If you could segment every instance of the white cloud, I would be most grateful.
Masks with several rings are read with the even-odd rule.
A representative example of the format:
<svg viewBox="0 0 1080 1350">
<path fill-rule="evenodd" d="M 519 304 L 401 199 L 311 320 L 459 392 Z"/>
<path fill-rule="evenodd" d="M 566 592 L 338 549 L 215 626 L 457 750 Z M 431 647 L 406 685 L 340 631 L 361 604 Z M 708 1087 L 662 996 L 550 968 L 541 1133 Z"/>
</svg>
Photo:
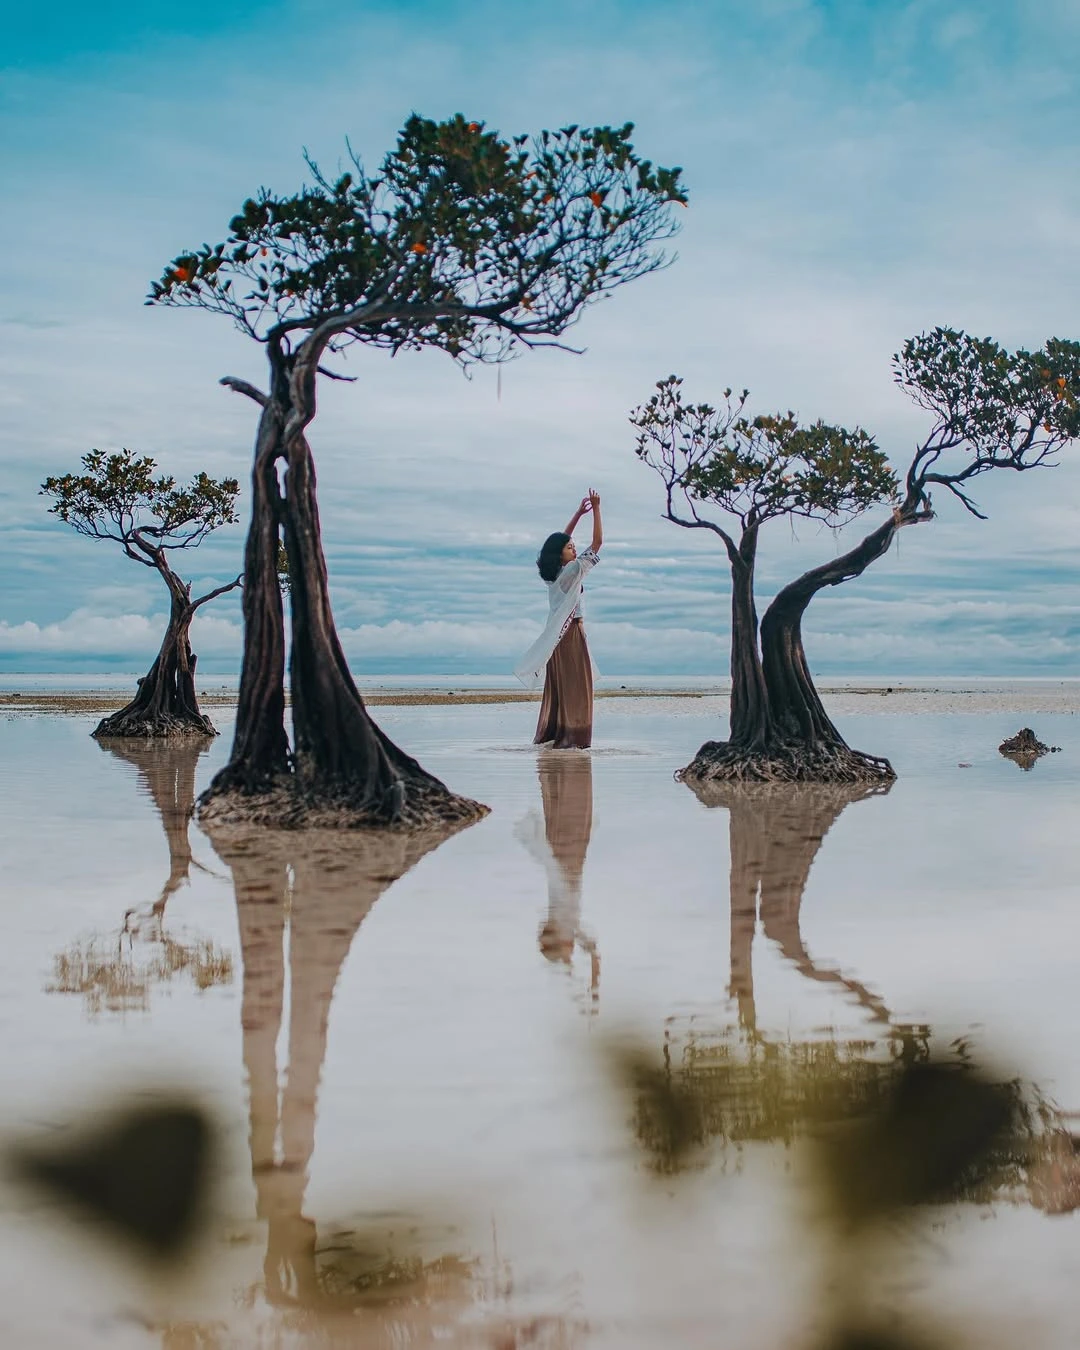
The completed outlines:
<svg viewBox="0 0 1080 1350">
<path fill-rule="evenodd" d="M 1 322 L 0 651 L 72 657 L 135 638 L 138 616 L 160 606 L 152 586 L 122 579 L 126 563 L 48 521 L 36 485 L 94 445 L 139 447 L 182 475 L 201 467 L 240 476 L 244 511 L 256 409 L 216 385 L 224 372 L 263 381 L 262 353 L 212 317 L 142 308 L 145 283 L 179 247 L 220 233 L 244 194 L 261 183 L 299 184 L 303 144 L 332 165 L 346 133 L 375 160 L 411 106 L 438 115 L 464 106 L 507 128 L 636 116 L 640 146 L 656 161 L 683 162 L 691 195 L 676 265 L 594 308 L 572 336 L 588 354 L 533 353 L 503 371 L 501 400 L 492 370 L 467 383 L 442 357 L 359 354 L 348 363 L 359 384 L 326 387 L 312 434 L 333 597 L 342 627 L 381 658 L 437 662 L 444 652 L 497 656 L 543 609 L 531 555 L 593 481 L 607 503 L 610 563 L 589 593 L 596 644 L 629 661 L 634 642 L 685 661 L 716 661 L 727 586 L 715 545 L 661 523 L 657 481 L 634 459 L 626 414 L 670 370 L 681 371 L 694 398 L 749 384 L 756 405 L 868 426 L 902 463 L 924 423 L 891 382 L 888 359 L 906 335 L 942 321 L 1028 345 L 1074 324 L 1080 309 L 1080 182 L 1070 135 L 1079 22 L 1074 8 L 1005 4 L 992 25 L 970 4 L 857 5 L 844 22 L 807 0 L 634 12 L 604 6 L 563 26 L 559 6 L 510 26 L 494 3 L 447 8 L 418 27 L 402 12 L 347 14 L 314 0 L 281 19 L 290 36 L 252 32 L 247 66 L 237 69 L 229 44 L 187 42 L 183 80 L 165 52 L 96 58 L 64 73 L 9 72 L 8 105 L 20 109 L 20 140 L 6 149 L 11 206 L 0 223 L 0 247 L 13 259 Z M 984 661 L 1068 660 L 1076 616 L 1053 587 L 1075 586 L 1080 457 L 1055 472 L 978 484 L 991 523 L 971 522 L 945 497 L 934 526 L 905 533 L 899 548 L 858 582 L 816 602 L 807 625 L 815 660 L 866 660 L 895 641 L 918 652 L 924 624 L 935 623 L 936 662 L 972 660 L 971 637 L 1011 625 L 1006 644 L 984 643 Z M 762 542 L 762 593 L 848 544 L 859 525 L 836 541 L 804 528 L 797 544 L 780 528 Z M 228 578 L 240 559 L 243 536 L 234 529 L 200 548 L 196 576 Z M 267 118 L 268 94 L 287 46 L 294 98 Z M 95 155 L 72 161 L 66 150 L 74 111 Z M 201 647 L 225 660 L 229 637 L 209 631 Z M 62 208 L 72 193 L 80 200 L 77 239 Z M 221 622 L 235 627 L 238 601 L 220 604 Z M 317 77 L 297 84 L 296 53 Z"/>
<path fill-rule="evenodd" d="M 168 618 L 165 613 L 146 615 L 132 613 L 104 614 L 78 609 L 59 621 L 41 625 L 29 619 L 18 624 L 0 620 L 0 655 L 87 655 L 152 660 L 165 633 Z M 237 623 L 223 618 L 199 614 L 192 625 L 192 645 L 199 655 L 234 655 L 240 652 L 243 631 Z"/>
</svg>

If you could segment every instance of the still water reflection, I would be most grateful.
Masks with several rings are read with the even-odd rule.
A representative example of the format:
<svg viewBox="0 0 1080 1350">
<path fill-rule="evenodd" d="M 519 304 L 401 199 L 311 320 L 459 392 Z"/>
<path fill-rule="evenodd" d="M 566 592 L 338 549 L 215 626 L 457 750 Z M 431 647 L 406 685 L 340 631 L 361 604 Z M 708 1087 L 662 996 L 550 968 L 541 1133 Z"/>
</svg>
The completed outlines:
<svg viewBox="0 0 1080 1350">
<path fill-rule="evenodd" d="M 810 870 L 825 837 L 842 812 L 860 800 L 885 795 L 892 784 L 875 785 L 728 784 L 698 784 L 696 794 L 706 806 L 726 808 L 729 814 L 731 966 L 730 993 L 737 1003 L 740 1024 L 752 1033 L 756 1028 L 751 945 L 759 918 L 764 936 L 774 942 L 782 956 L 805 978 L 836 986 L 867 1011 L 872 1021 L 887 1025 L 893 1020 L 883 1000 L 861 982 L 811 958 L 802 937 L 800 926 L 801 908 Z"/>
<path fill-rule="evenodd" d="M 468 710 L 473 740 L 458 745 L 457 713 L 417 713 L 413 743 L 437 772 L 494 805 L 493 816 L 451 841 L 250 832 L 203 837 L 186 819 L 221 747 L 101 753 L 92 741 L 56 753 L 74 800 L 8 800 L 13 841 L 34 840 L 36 871 L 24 866 L 26 905 L 9 919 L 35 984 L 27 994 L 10 960 L 0 999 L 36 1011 L 3 1059 L 28 1105 L 41 1080 L 17 1058 L 114 1062 L 180 1045 L 219 1082 L 211 1091 L 229 1122 L 244 1117 L 242 1178 L 232 1177 L 215 1258 L 227 1293 L 153 1319 L 150 1344 L 217 1346 L 336 1344 L 794 1346 L 807 1325 L 814 1246 L 793 1236 L 786 1164 L 816 1126 L 879 1102 L 900 1069 L 933 1054 L 971 1054 L 964 1031 L 981 1013 L 1023 1020 L 1029 1046 L 1045 1031 L 1051 1053 L 1030 1071 L 1047 1092 L 1015 1079 L 1026 1112 L 992 1183 L 968 1198 L 993 1206 L 1002 1222 L 955 1238 L 966 1205 L 947 1213 L 952 1268 L 913 1244 L 905 1277 L 920 1298 L 939 1298 L 944 1280 L 964 1314 L 988 1281 L 1008 1300 L 999 1272 L 1023 1257 L 1025 1285 L 1064 1315 L 1066 1246 L 1038 1210 L 1069 1213 L 1080 1198 L 1075 1139 L 1052 1097 L 1070 1098 L 1069 967 L 1054 963 L 1069 933 L 1062 878 L 1078 858 L 1067 831 L 1062 769 L 992 780 L 997 764 L 963 771 L 964 795 L 941 773 L 908 774 L 886 797 L 817 789 L 723 789 L 703 805 L 669 776 L 703 733 L 695 721 L 628 719 L 619 733 L 638 755 L 545 752 L 497 757 L 482 748 L 515 742 L 505 711 Z M 148 1016 L 84 1019 L 81 999 L 40 999 L 51 954 L 89 925 L 101 965 L 149 965 L 148 953 L 204 941 L 230 965 L 219 981 L 75 969 L 50 983 L 101 1009 L 143 1007 Z M 652 1075 L 629 1082 L 611 1110 L 599 1027 L 618 1037 L 631 1025 Z M 79 860 L 46 845 L 45 820 L 77 821 L 88 802 L 93 825 L 70 825 Z M 1011 865 L 1009 833 L 1038 844 L 1030 889 Z M 113 1333 L 79 1325 L 66 1345 L 120 1344 Z M 946 1031 L 927 988 L 959 996 Z M 151 837 L 130 798 L 133 786 L 156 813 Z M 674 1137 L 664 1110 L 678 1096 L 683 1133 Z M 1048 941 L 1038 954 L 1030 945 L 1033 910 Z M 15 1241 L 10 1218 L 0 1215 L 0 1244 Z M 158 876 L 145 861 L 168 848 Z M 946 748 L 949 769 L 971 752 Z M 634 1187 L 660 1171 L 662 1186 Z"/>
<path fill-rule="evenodd" d="M 548 891 L 548 912 L 537 933 L 540 951 L 548 961 L 571 967 L 575 949 L 580 948 L 589 960 L 590 1011 L 596 1013 L 599 998 L 600 956 L 596 941 L 581 923 L 583 872 L 592 830 L 593 803 L 592 758 L 584 752 L 548 749 L 538 752 L 537 767 L 542 800 L 542 815 L 534 809 L 519 821 L 514 834 L 546 872 Z"/>
<path fill-rule="evenodd" d="M 936 1045 L 931 1025 L 898 1022 L 881 996 L 856 977 L 810 955 L 801 930 L 802 903 L 811 869 L 827 833 L 842 813 L 860 801 L 887 794 L 892 785 L 712 784 L 699 785 L 694 792 L 706 807 L 726 809 L 729 818 L 730 982 L 727 990 L 737 1009 L 736 1026 L 697 1016 L 666 1020 L 662 1074 L 651 1073 L 641 1060 L 632 1066 L 631 1080 L 637 1089 L 635 1126 L 656 1170 L 671 1173 L 703 1162 L 700 1146 L 711 1140 L 740 1147 L 750 1141 L 789 1143 L 801 1133 L 879 1111 L 907 1069 L 935 1058 L 967 1069 L 972 1049 L 964 1039 Z M 1001 1088 L 1010 1105 L 1009 1128 L 1000 1134 L 987 1159 L 957 1186 L 950 1199 L 983 1203 L 1006 1196 L 1058 1214 L 1076 1207 L 1080 1198 L 1080 1140 L 1073 1137 L 1066 1117 L 1036 1085 L 1014 1077 Z M 752 961 L 753 941 L 758 925 L 790 967 L 807 980 L 835 987 L 864 1017 L 861 1035 L 842 1034 L 828 1025 L 803 1038 L 763 1034 L 758 1028 Z"/>
<path fill-rule="evenodd" d="M 195 798 L 196 765 L 211 743 L 211 738 L 168 744 L 112 738 L 95 742 L 105 753 L 136 768 L 139 790 L 149 796 L 164 830 L 169 854 L 169 873 L 154 901 L 127 909 L 116 933 L 91 935 L 76 941 L 54 958 L 53 980 L 46 986 L 49 993 L 82 994 L 91 1013 L 149 1008 L 150 988 L 184 974 L 199 990 L 232 982 L 233 956 L 209 939 L 196 937 L 180 939 L 168 933 L 164 924 L 167 902 L 189 881 L 192 868 L 201 868 L 192 855 L 189 826 Z"/>
<path fill-rule="evenodd" d="M 444 1340 L 480 1285 L 478 1262 L 448 1251 L 429 1259 L 414 1250 L 420 1234 L 414 1219 L 412 1250 L 390 1252 L 386 1224 L 336 1232 L 321 1244 L 316 1224 L 305 1212 L 305 1196 L 315 1141 L 319 1083 L 325 1059 L 332 1001 L 342 965 L 362 924 L 382 894 L 421 859 L 443 843 L 450 833 L 384 837 L 326 831 L 281 832 L 217 830 L 209 835 L 216 854 L 232 873 L 238 919 L 242 975 L 241 1023 L 249 1096 L 249 1142 L 257 1215 L 267 1226 L 262 1292 L 270 1305 L 298 1312 L 290 1326 L 328 1329 L 343 1318 L 346 1335 L 352 1314 L 367 1313 L 362 1330 L 365 1345 L 401 1344 L 420 1337 Z M 277 1062 L 285 1022 L 283 1063 Z"/>
</svg>

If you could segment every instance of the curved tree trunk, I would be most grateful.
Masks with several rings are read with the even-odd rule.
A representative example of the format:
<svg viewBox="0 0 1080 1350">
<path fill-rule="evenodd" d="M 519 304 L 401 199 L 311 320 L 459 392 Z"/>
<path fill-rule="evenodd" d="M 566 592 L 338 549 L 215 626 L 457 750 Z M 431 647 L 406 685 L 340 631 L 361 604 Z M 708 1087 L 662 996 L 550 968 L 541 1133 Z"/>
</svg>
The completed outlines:
<svg viewBox="0 0 1080 1350">
<path fill-rule="evenodd" d="M 899 528 L 930 518 L 929 504 L 915 491 L 891 517 L 849 552 L 802 575 L 779 592 L 766 611 L 760 626 L 760 669 L 764 686 L 764 730 L 752 744 L 738 744 L 733 733 L 731 742 L 707 742 L 678 777 L 690 783 L 711 781 L 816 782 L 836 783 L 887 780 L 896 777 L 889 760 L 850 748 L 827 714 L 811 678 L 801 635 L 801 619 L 812 598 L 823 588 L 857 577 L 886 552 Z M 734 732 L 736 713 L 735 665 L 738 624 L 733 625 L 732 727 Z M 753 604 L 751 574 L 749 604 Z"/>
<path fill-rule="evenodd" d="M 283 606 L 277 568 L 281 505 L 276 463 L 284 453 L 282 434 L 285 414 L 279 404 L 268 401 L 260 418 L 252 478 L 252 516 L 246 543 L 243 594 L 244 644 L 235 733 L 229 761 L 212 781 L 201 802 L 228 794 L 265 793 L 290 772 L 290 759 L 285 724 L 284 656 L 285 646 Z"/>
<path fill-rule="evenodd" d="M 718 771 L 723 773 L 756 760 L 767 753 L 773 738 L 768 695 L 758 648 L 758 624 L 754 588 L 758 526 L 752 525 L 744 531 L 737 550 L 730 541 L 728 545 L 732 583 L 732 612 L 730 666 L 729 740 L 705 742 L 692 764 L 679 775 L 711 777 Z"/>
<path fill-rule="evenodd" d="M 808 668 L 801 632 L 802 617 L 814 596 L 827 586 L 835 586 L 860 575 L 887 552 L 899 528 L 926 518 L 916 502 L 908 502 L 849 552 L 802 575 L 779 592 L 767 610 L 761 625 L 762 661 L 778 741 L 785 755 L 809 766 L 808 779 L 817 776 L 835 781 L 896 777 L 888 760 L 851 749 L 826 714 Z"/>
<path fill-rule="evenodd" d="M 391 742 L 373 722 L 352 679 L 336 630 L 331 609 L 317 500 L 314 464 L 306 438 L 300 435 L 291 442 L 283 510 L 291 589 L 292 635 L 290 674 L 294 737 L 294 760 L 297 788 L 305 798 L 335 806 L 374 824 L 394 823 L 405 816 L 419 824 L 432 813 L 447 818 L 474 816 L 476 806 L 452 795 L 444 785 Z"/>
<path fill-rule="evenodd" d="M 197 659 L 190 646 L 189 631 L 195 609 L 190 602 L 189 589 L 161 562 L 158 566 L 170 588 L 171 604 L 169 624 L 159 652 L 146 676 L 140 678 L 136 697 L 121 710 L 103 719 L 91 734 L 96 738 L 124 737 L 165 738 L 188 736 L 215 736 L 217 732 L 210 720 L 199 710 L 194 679 Z"/>
<path fill-rule="evenodd" d="M 891 518 L 846 554 L 807 572 L 779 592 L 766 611 L 761 630 L 763 668 L 768 686 L 775 725 L 783 739 L 810 745 L 820 742 L 841 745 L 845 743 L 824 710 L 808 669 L 801 634 L 802 617 L 811 600 L 824 587 L 837 585 L 862 573 L 871 563 L 886 553 L 898 528 L 896 520 Z"/>
<path fill-rule="evenodd" d="M 349 671 L 333 621 L 318 510 L 314 467 L 305 431 L 315 411 L 315 375 L 320 348 L 312 346 L 276 368 L 273 393 L 262 409 L 253 478 L 253 514 L 245 557 L 244 607 L 245 637 L 236 734 L 230 760 L 200 800 L 200 818 L 224 823 L 244 821 L 282 827 L 317 826 L 356 827 L 398 825 L 416 829 L 442 822 L 476 820 L 487 808 L 454 794 L 389 740 L 371 719 Z M 290 687 L 295 747 L 290 755 L 284 724 L 284 624 L 277 565 L 279 539 L 283 533 L 288 562 L 291 619 Z M 278 484 L 278 460 L 287 464 L 284 492 Z"/>
</svg>

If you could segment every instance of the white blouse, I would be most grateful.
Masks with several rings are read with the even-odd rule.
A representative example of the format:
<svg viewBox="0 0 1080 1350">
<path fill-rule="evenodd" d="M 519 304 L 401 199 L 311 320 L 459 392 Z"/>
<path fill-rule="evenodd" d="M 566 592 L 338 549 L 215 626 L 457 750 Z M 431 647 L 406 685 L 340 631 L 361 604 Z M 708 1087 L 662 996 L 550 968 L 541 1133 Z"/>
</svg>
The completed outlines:
<svg viewBox="0 0 1080 1350">
<path fill-rule="evenodd" d="M 549 600 L 549 617 L 543 631 L 515 668 L 514 673 L 526 687 L 535 688 L 543 684 L 547 663 L 572 619 L 583 618 L 583 578 L 599 561 L 598 553 L 588 547 L 561 568 L 554 581 L 547 583 Z"/>
</svg>

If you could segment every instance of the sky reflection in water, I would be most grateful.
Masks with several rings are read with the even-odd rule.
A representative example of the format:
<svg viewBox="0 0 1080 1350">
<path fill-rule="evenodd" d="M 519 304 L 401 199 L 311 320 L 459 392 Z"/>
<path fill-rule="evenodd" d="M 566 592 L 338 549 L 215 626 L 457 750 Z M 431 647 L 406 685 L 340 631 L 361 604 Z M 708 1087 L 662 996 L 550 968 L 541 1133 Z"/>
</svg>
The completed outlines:
<svg viewBox="0 0 1080 1350">
<path fill-rule="evenodd" d="M 81 719 L 20 718 L 0 725 L 5 761 L 26 771 L 4 776 L 9 929 L 0 1002 L 7 1127 L 55 1121 L 102 1084 L 186 1077 L 209 1093 L 232 1147 L 209 1276 L 178 1305 L 134 1320 L 116 1311 L 132 1301 L 92 1266 L 46 1299 L 40 1260 L 53 1240 L 46 1212 L 34 1242 L 22 1242 L 17 1203 L 0 1205 L 0 1252 L 9 1255 L 11 1326 L 84 1344 L 179 1344 L 175 1323 L 199 1324 L 219 1345 L 299 1343 L 317 1325 L 331 1342 L 363 1325 L 371 1344 L 444 1336 L 464 1344 L 646 1344 L 669 1341 L 769 1346 L 803 1334 L 819 1270 L 795 1238 L 800 1192 L 783 1149 L 754 1150 L 753 1140 L 791 1141 L 841 1082 L 865 1091 L 902 1058 L 962 1037 L 995 1050 L 1064 1108 L 1080 1102 L 1071 1042 L 1070 893 L 1080 846 L 1068 824 L 1077 779 L 1065 753 L 1023 775 L 995 754 L 1017 717 L 849 719 L 853 743 L 891 755 L 903 775 L 890 793 L 863 801 L 846 792 L 723 793 L 706 805 L 669 776 L 715 726 L 703 716 L 668 716 L 645 704 L 600 713 L 597 753 L 508 751 L 526 739 L 530 708 L 380 709 L 381 720 L 437 773 L 494 806 L 491 818 L 453 837 L 379 843 L 358 837 L 187 833 L 185 805 L 227 751 L 228 730 L 204 753 L 99 749 Z M 1067 1208 L 1072 1150 L 1057 1127 L 1041 1174 L 1013 1176 L 993 1227 L 955 1211 L 937 1238 L 950 1252 L 943 1264 L 913 1232 L 889 1297 L 976 1312 L 980 1326 L 1019 1327 L 1036 1299 L 1043 1345 L 1066 1331 L 1069 1286 L 1062 1276 L 1073 1218 L 1050 1222 L 1026 1202 Z M 674 1082 L 724 1085 L 698 1118 L 698 1169 L 673 1189 L 636 1185 L 652 1173 L 639 1102 L 607 1090 L 612 1043 L 642 1045 Z M 94 995 L 68 966 L 70 997 L 58 997 L 57 955 L 91 949 L 136 967 L 136 997 Z M 1071 719 L 1040 717 L 1039 734 L 1067 748 Z"/>
</svg>

